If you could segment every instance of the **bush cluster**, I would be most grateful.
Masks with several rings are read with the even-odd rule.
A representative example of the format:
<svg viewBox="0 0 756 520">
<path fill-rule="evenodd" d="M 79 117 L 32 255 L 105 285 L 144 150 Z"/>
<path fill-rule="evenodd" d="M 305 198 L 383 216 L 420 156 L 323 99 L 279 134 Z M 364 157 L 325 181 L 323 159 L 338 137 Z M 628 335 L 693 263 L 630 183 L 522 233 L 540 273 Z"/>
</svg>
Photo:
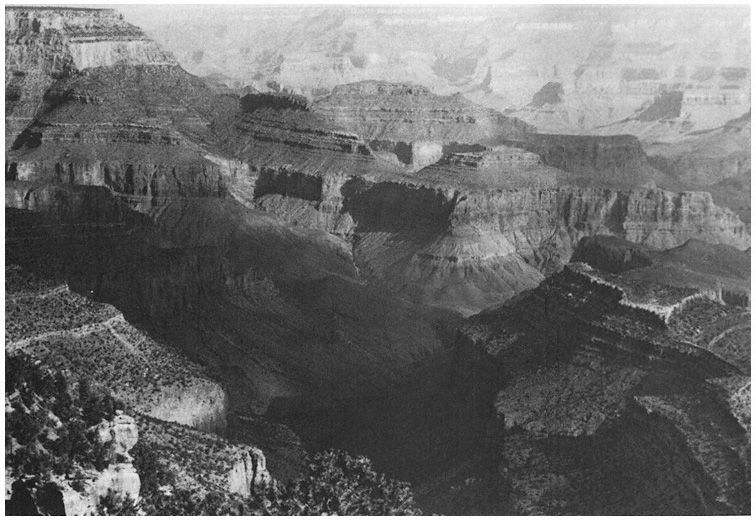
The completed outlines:
<svg viewBox="0 0 756 520">
<path fill-rule="evenodd" d="M 108 394 L 95 389 L 86 379 L 74 385 L 61 371 L 54 373 L 41 367 L 25 354 L 6 356 L 6 396 L 9 396 L 11 406 L 6 408 L 6 447 L 10 438 L 20 445 L 13 450 L 6 449 L 6 465 L 14 477 L 32 476 L 44 480 L 52 474 L 69 474 L 77 468 L 89 468 L 102 469 L 109 464 L 109 448 L 98 442 L 96 427 L 103 419 L 110 420 L 121 404 Z"/>
</svg>

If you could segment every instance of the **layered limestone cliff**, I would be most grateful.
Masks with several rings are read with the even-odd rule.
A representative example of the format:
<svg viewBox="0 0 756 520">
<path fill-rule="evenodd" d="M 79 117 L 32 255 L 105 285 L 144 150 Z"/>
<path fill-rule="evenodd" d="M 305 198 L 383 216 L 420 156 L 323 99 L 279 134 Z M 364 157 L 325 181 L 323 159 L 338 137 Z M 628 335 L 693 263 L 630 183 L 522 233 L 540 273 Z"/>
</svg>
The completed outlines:
<svg viewBox="0 0 756 520">
<path fill-rule="evenodd" d="M 209 120 L 223 110 L 225 98 L 214 93 L 199 79 L 191 76 L 178 66 L 170 54 L 164 52 L 138 29 L 128 24 L 114 10 L 31 8 L 8 8 L 6 23 L 6 80 L 9 109 L 6 113 L 6 181 L 28 180 L 105 186 L 132 199 L 135 204 L 145 206 L 175 196 L 224 196 L 225 187 L 217 167 L 203 158 Z"/>
<path fill-rule="evenodd" d="M 535 285 L 541 278 L 538 270 L 549 272 L 567 261 L 580 238 L 596 234 L 610 234 L 655 248 L 677 247 L 692 237 L 747 248 L 750 238 L 744 224 L 728 210 L 715 206 L 707 193 L 675 193 L 652 189 L 621 190 L 605 188 L 558 187 L 574 179 L 575 175 L 544 164 L 540 157 L 521 148 L 495 147 L 475 152 L 457 153 L 410 175 L 382 166 L 369 155 L 334 152 L 312 144 L 302 151 L 268 154 L 267 165 L 233 170 L 246 183 L 234 182 L 237 197 L 273 213 L 298 226 L 322 229 L 352 240 L 355 259 L 362 270 L 415 301 L 453 306 L 455 300 L 465 312 L 475 312 Z M 480 293 L 484 287 L 497 287 L 498 296 L 492 299 Z M 323 174 L 310 164 L 327 162 L 333 168 Z M 359 164 L 359 177 L 349 173 L 342 164 Z M 604 155 L 598 154 L 592 167 L 603 167 Z M 270 146 L 256 140 L 246 141 L 258 148 Z M 290 158 L 303 158 L 293 165 Z M 289 115 L 299 122 L 303 116 Z"/>
<path fill-rule="evenodd" d="M 87 69 L 120 65 L 176 65 L 174 57 L 163 50 L 140 30 L 124 21 L 121 15 L 114 10 L 77 8 L 28 6 L 24 7 L 6 7 L 5 27 L 6 41 L 6 152 L 24 127 L 30 123 L 43 99 L 44 92 L 57 80 Z"/>
<path fill-rule="evenodd" d="M 215 131 L 226 137 L 227 153 L 240 158 L 239 162 L 212 157 L 231 178 L 231 193 L 244 204 L 271 212 L 297 226 L 324 230 L 351 241 L 354 257 L 363 273 L 417 302 L 436 304 L 470 313 L 501 301 L 541 281 L 540 271 L 550 272 L 566 262 L 580 237 L 603 232 L 655 247 L 674 247 L 693 237 L 747 248 L 750 240 L 744 225 L 729 211 L 716 207 L 707 193 L 674 193 L 638 187 L 655 174 L 635 137 L 592 138 L 529 135 L 515 145 L 485 147 L 477 144 L 445 150 L 446 155 L 434 164 L 413 173 L 382 160 L 370 138 L 377 132 L 396 133 L 430 132 L 440 139 L 504 139 L 508 127 L 453 119 L 425 120 L 423 110 L 474 113 L 476 107 L 460 106 L 417 86 L 366 83 L 344 87 L 349 103 L 356 104 L 356 93 L 365 90 L 366 99 L 375 101 L 340 108 L 339 116 L 323 100 L 310 106 L 275 107 L 260 96 L 249 96 L 248 109 L 233 120 L 216 123 Z M 395 89 L 412 90 L 412 94 L 397 97 L 392 110 L 385 107 Z M 579 187 L 598 178 L 606 188 Z M 333 123 L 350 127 L 359 135 L 347 134 Z M 391 124 L 379 119 L 387 114 L 398 119 Z"/>
<path fill-rule="evenodd" d="M 630 135 L 592 136 L 570 135 L 556 135 L 532 133 L 517 145 L 539 155 L 545 164 L 572 173 L 572 183 L 588 186 L 598 184 L 608 187 L 630 188 L 642 186 L 651 186 L 665 181 L 664 176 L 650 165 L 642 146 L 637 137 Z"/>
<path fill-rule="evenodd" d="M 369 143 L 372 150 L 380 157 L 414 171 L 435 162 L 444 155 L 456 151 L 471 151 L 483 144 L 504 138 L 515 139 L 522 137 L 534 129 L 518 120 L 506 117 L 497 112 L 470 102 L 461 96 L 437 96 L 426 87 L 420 85 L 368 81 L 336 87 L 330 96 L 313 103 L 313 110 L 322 114 L 329 120 L 359 135 Z"/>
</svg>

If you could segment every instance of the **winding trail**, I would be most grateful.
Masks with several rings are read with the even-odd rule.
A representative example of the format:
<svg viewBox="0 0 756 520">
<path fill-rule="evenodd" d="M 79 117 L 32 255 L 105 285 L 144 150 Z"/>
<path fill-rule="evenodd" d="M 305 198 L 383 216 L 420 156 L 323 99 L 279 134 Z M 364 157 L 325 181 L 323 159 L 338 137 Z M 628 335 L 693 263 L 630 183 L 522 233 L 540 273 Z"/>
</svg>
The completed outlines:
<svg viewBox="0 0 756 520">
<path fill-rule="evenodd" d="M 8 353 L 27 347 L 31 343 L 37 341 L 43 341 L 59 337 L 74 337 L 79 338 L 87 335 L 107 328 L 118 338 L 119 335 L 112 330 L 112 325 L 119 321 L 123 321 L 123 317 L 119 315 L 100 322 L 87 324 L 73 329 L 62 329 L 50 331 L 33 336 L 7 343 L 5 347 Z"/>
<path fill-rule="evenodd" d="M 103 323 L 107 324 L 107 328 L 111 333 L 126 349 L 129 353 L 136 356 L 140 356 L 140 353 L 137 347 L 132 343 L 123 335 L 116 331 L 113 326 L 114 324 L 119 323 L 123 324 L 126 323 L 122 315 L 118 316 L 110 319 Z"/>
<path fill-rule="evenodd" d="M 35 298 L 43 299 L 69 291 L 69 288 L 67 284 L 62 284 L 51 289 L 40 291 L 23 292 L 12 294 L 7 296 L 7 300 L 11 301 L 15 301 L 24 299 Z"/>
<path fill-rule="evenodd" d="M 731 327 L 722 332 L 716 336 L 708 343 L 707 348 L 709 349 L 713 348 L 715 344 L 725 337 L 729 333 L 739 330 L 750 329 L 751 325 L 749 321 L 748 323 L 742 323 Z"/>
</svg>

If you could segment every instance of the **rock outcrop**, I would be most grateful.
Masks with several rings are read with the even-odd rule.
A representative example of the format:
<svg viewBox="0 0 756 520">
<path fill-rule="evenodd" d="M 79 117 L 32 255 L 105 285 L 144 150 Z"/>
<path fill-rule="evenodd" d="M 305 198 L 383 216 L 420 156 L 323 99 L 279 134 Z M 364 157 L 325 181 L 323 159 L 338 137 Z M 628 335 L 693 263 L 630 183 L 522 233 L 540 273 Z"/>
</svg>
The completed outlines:
<svg viewBox="0 0 756 520">
<path fill-rule="evenodd" d="M 266 467 L 266 460 L 262 451 L 256 448 L 243 453 L 241 460 L 235 464 L 229 476 L 229 492 L 238 494 L 246 497 L 253 493 L 262 491 L 271 484 L 272 478 Z"/>
<path fill-rule="evenodd" d="M 135 502 L 139 502 L 140 479 L 133 464 L 133 459 L 129 452 L 138 442 L 138 429 L 134 419 L 118 411 L 112 421 L 101 424 L 98 430 L 99 439 L 101 443 L 110 446 L 111 452 L 111 463 L 100 475 L 96 483 L 97 492 L 99 497 L 104 497 L 111 493 L 122 499 L 129 498 Z"/>
</svg>

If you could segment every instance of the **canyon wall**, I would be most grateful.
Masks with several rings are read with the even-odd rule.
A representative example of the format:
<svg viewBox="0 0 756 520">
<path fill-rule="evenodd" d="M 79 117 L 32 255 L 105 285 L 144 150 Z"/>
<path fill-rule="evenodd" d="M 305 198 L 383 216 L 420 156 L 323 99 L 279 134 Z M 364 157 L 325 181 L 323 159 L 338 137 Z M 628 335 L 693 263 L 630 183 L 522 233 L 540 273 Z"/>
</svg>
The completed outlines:
<svg viewBox="0 0 756 520">
<path fill-rule="evenodd" d="M 6 153 L 20 132 L 32 121 L 43 99 L 45 91 L 56 81 L 86 69 L 124 64 L 133 65 L 138 64 L 175 65 L 176 61 L 171 54 L 163 50 L 140 30 L 124 21 L 122 16 L 114 10 L 90 9 L 74 9 L 62 7 L 7 7 L 5 22 L 6 46 L 5 70 L 6 84 Z"/>
</svg>

